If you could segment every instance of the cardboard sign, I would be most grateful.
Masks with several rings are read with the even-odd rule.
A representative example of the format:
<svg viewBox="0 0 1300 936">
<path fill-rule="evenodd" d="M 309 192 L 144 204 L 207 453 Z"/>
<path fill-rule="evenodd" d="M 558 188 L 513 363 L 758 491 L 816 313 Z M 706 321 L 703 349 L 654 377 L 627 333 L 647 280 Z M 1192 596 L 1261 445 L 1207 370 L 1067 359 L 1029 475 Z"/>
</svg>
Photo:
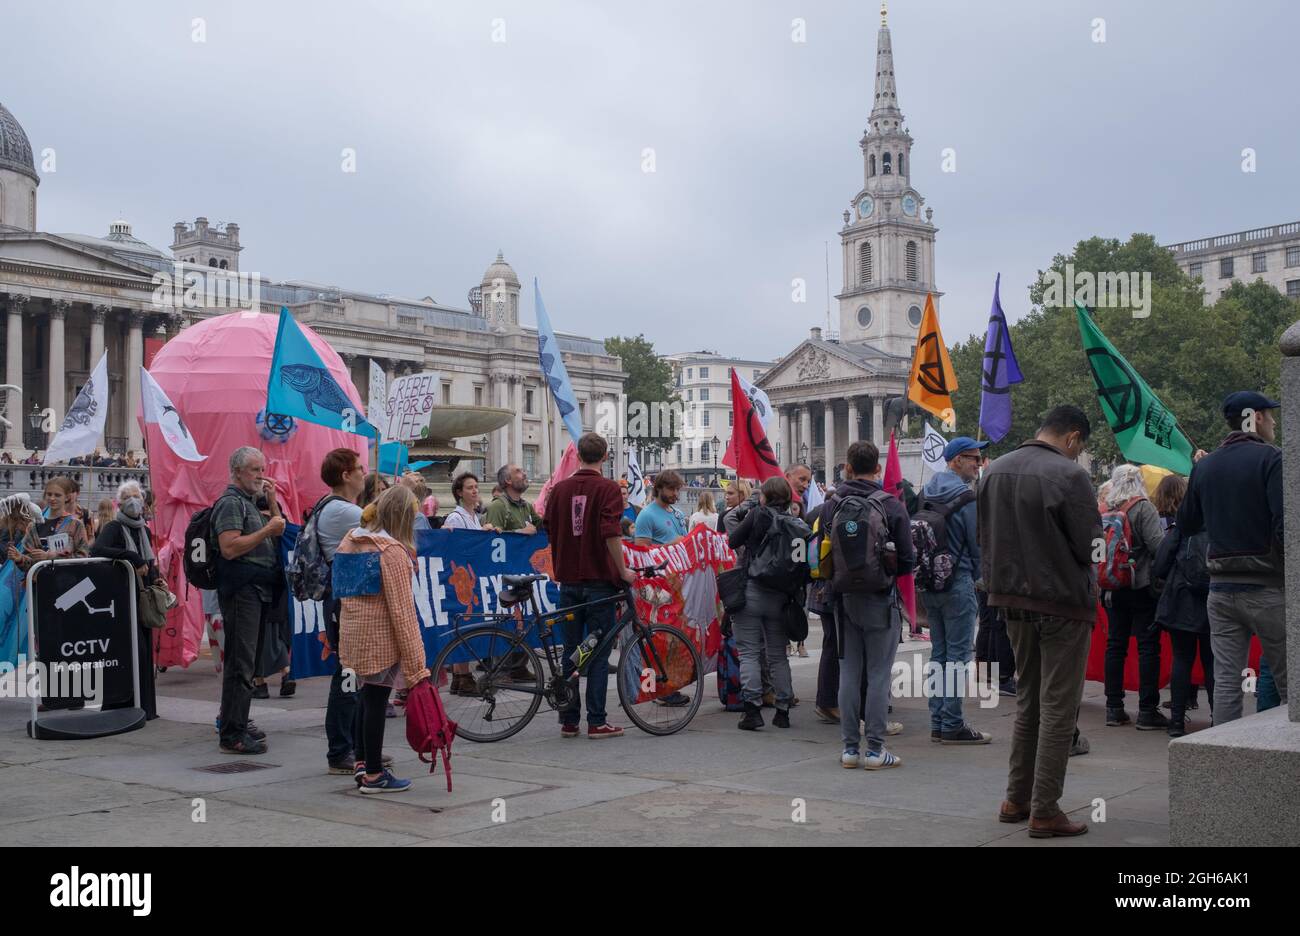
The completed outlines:
<svg viewBox="0 0 1300 936">
<path fill-rule="evenodd" d="M 432 409 L 438 402 L 442 390 L 438 372 L 427 372 L 399 377 L 391 382 L 387 400 L 388 408 L 385 438 L 404 441 L 418 440 L 427 437 Z"/>
</svg>

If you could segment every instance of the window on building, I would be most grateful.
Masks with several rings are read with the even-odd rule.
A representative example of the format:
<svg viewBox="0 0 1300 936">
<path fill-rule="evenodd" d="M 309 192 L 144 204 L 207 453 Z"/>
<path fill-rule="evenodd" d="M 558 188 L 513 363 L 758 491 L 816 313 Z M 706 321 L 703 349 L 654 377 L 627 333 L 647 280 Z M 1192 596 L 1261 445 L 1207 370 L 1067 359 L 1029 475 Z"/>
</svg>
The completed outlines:
<svg viewBox="0 0 1300 936">
<path fill-rule="evenodd" d="M 892 158 L 890 153 L 887 152 L 883 154 L 882 165 L 882 174 L 885 175 L 891 174 L 892 171 L 891 166 L 891 160 Z"/>
<path fill-rule="evenodd" d="M 702 443 L 701 442 L 700 455 L 701 462 L 708 463 L 710 459 L 710 443 L 706 442 Z"/>
<path fill-rule="evenodd" d="M 526 474 L 531 478 L 537 476 L 538 450 L 537 446 L 524 445 L 523 448 L 523 468 Z"/>
<path fill-rule="evenodd" d="M 699 368 L 699 375 L 701 380 L 708 379 L 709 377 L 709 368 L 703 366 Z"/>
<path fill-rule="evenodd" d="M 727 391 L 727 400 L 729 403 L 732 402 L 732 389 L 729 384 Z"/>
<path fill-rule="evenodd" d="M 710 392 L 709 388 L 701 388 L 699 398 L 700 401 L 708 401 L 710 397 Z"/>
<path fill-rule="evenodd" d="M 210 258 L 207 265 L 211 268 L 215 268 L 218 266 L 218 262 L 216 258 Z"/>
<path fill-rule="evenodd" d="M 1260 252 L 1252 255 L 1252 273 L 1262 273 L 1267 271 L 1266 260 L 1266 253 Z"/>
<path fill-rule="evenodd" d="M 223 270 L 228 269 L 228 261 L 222 259 L 219 264 L 219 268 Z"/>
<path fill-rule="evenodd" d="M 693 398 L 693 389 L 686 389 L 686 400 L 690 402 Z"/>
<path fill-rule="evenodd" d="M 1188 271 L 1188 275 L 1193 278 L 1197 278 L 1202 276 L 1202 263 L 1197 262 L 1189 265 Z"/>
<path fill-rule="evenodd" d="M 694 444 L 688 442 L 686 452 L 686 463 L 689 464 L 694 462 Z"/>
<path fill-rule="evenodd" d="M 441 387 L 441 396 L 443 405 L 451 405 L 451 393 L 452 387 L 450 383 L 444 382 Z"/>
<path fill-rule="evenodd" d="M 581 423 L 584 429 L 588 427 L 587 416 L 587 400 L 580 400 L 579 402 Z"/>
<path fill-rule="evenodd" d="M 481 386 L 474 386 L 474 406 L 483 406 L 483 396 L 484 388 Z"/>
<path fill-rule="evenodd" d="M 687 380 L 693 379 L 693 368 L 687 368 L 686 374 Z"/>
<path fill-rule="evenodd" d="M 525 390 L 525 411 L 527 415 L 535 415 L 535 390 L 530 388 Z"/>
<path fill-rule="evenodd" d="M 1300 266 L 1300 245 L 1286 248 L 1286 260 L 1285 262 L 1287 267 L 1293 267 Z"/>
<path fill-rule="evenodd" d="M 914 282 L 918 280 L 918 264 L 917 247 L 916 242 L 908 240 L 906 247 L 906 274 L 908 281 Z"/>
<path fill-rule="evenodd" d="M 904 155 L 901 151 L 898 156 L 898 175 L 905 175 L 904 160 Z"/>
<path fill-rule="evenodd" d="M 727 414 L 728 418 L 728 427 L 733 427 L 734 423 L 734 411 L 728 410 Z"/>
<path fill-rule="evenodd" d="M 680 464 L 682 459 L 682 446 L 680 443 L 675 445 L 675 459 L 676 463 Z"/>
<path fill-rule="evenodd" d="M 1286 295 L 1290 298 L 1296 299 L 1300 297 L 1300 280 L 1291 280 L 1286 282 Z"/>
<path fill-rule="evenodd" d="M 865 284 L 871 282 L 873 278 L 873 264 L 872 245 L 868 242 L 863 242 L 859 248 L 859 274 L 858 278 L 859 284 Z"/>
<path fill-rule="evenodd" d="M 876 157 L 874 153 L 869 156 L 869 175 L 874 177 L 876 174 Z"/>
<path fill-rule="evenodd" d="M 1233 258 L 1228 257 L 1220 259 L 1220 279 L 1227 279 L 1232 278 L 1234 274 L 1233 269 Z"/>
<path fill-rule="evenodd" d="M 700 425 L 702 428 L 706 428 L 710 426 L 710 410 L 704 410 L 701 415 L 701 420 Z"/>
</svg>

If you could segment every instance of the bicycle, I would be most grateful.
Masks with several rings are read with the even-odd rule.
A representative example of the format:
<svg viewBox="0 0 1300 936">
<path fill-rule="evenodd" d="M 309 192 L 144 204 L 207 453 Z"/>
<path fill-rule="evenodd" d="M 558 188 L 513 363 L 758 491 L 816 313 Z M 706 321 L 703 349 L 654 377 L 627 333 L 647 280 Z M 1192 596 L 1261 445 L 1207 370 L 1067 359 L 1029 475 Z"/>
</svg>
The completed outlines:
<svg viewBox="0 0 1300 936">
<path fill-rule="evenodd" d="M 621 706 L 635 726 L 652 735 L 665 736 L 679 732 L 695 717 L 703 696 L 703 669 L 699 649 L 686 633 L 670 625 L 643 623 L 636 613 L 634 594 L 628 586 L 608 597 L 543 613 L 533 585 L 548 578 L 544 575 L 503 575 L 500 602 L 507 612 L 460 614 L 454 620 L 455 635 L 439 653 L 431 670 L 436 681 L 457 663 L 473 677 L 473 688 L 445 694 L 444 703 L 460 737 L 477 742 L 502 741 L 526 727 L 545 700 L 552 709 L 563 710 L 576 698 L 579 678 L 586 675 L 592 659 L 601 659 L 626 630 L 631 636 L 622 647 L 615 676 Z M 557 644 L 555 628 L 573 619 L 576 610 L 621 602 L 625 607 L 610 628 L 590 634 L 598 639 L 593 647 L 586 639 L 569 657 L 576 667 L 566 676 L 562 640 Z M 666 562 L 637 572 L 654 578 Z M 528 644 L 529 636 L 536 630 L 539 653 Z"/>
</svg>

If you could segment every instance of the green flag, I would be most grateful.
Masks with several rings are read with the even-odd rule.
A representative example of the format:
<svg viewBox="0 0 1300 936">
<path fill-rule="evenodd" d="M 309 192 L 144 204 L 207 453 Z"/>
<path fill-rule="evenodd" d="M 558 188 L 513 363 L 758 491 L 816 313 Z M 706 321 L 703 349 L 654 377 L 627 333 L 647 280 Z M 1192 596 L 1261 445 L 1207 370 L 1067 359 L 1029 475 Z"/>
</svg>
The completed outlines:
<svg viewBox="0 0 1300 936">
<path fill-rule="evenodd" d="M 1162 467 L 1183 475 L 1190 475 L 1194 447 L 1178 427 L 1177 420 L 1100 331 L 1083 305 L 1075 300 L 1078 322 L 1090 371 L 1095 384 L 1101 409 L 1115 435 L 1120 450 L 1130 461 Z"/>
</svg>

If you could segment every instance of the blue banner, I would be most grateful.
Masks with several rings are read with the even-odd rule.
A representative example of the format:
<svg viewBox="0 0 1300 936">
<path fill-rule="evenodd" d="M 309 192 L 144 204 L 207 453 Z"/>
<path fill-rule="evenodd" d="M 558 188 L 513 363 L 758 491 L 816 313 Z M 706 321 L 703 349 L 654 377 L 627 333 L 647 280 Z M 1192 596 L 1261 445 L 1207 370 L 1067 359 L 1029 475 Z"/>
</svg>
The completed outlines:
<svg viewBox="0 0 1300 936">
<path fill-rule="evenodd" d="M 423 634 L 427 665 L 431 666 L 440 651 L 453 635 L 456 616 L 467 613 L 500 612 L 501 575 L 551 573 L 551 553 L 545 532 L 531 535 L 457 530 L 434 530 L 417 532 L 417 569 L 413 581 L 416 606 Z M 324 612 L 319 602 L 298 602 L 289 594 L 289 613 L 292 624 L 291 674 L 294 679 L 334 674 L 336 658 L 327 643 Z M 559 584 L 549 580 L 533 585 L 544 612 L 553 611 L 559 604 Z M 288 524 L 280 542 L 286 565 L 295 545 L 299 528 Z"/>
</svg>

